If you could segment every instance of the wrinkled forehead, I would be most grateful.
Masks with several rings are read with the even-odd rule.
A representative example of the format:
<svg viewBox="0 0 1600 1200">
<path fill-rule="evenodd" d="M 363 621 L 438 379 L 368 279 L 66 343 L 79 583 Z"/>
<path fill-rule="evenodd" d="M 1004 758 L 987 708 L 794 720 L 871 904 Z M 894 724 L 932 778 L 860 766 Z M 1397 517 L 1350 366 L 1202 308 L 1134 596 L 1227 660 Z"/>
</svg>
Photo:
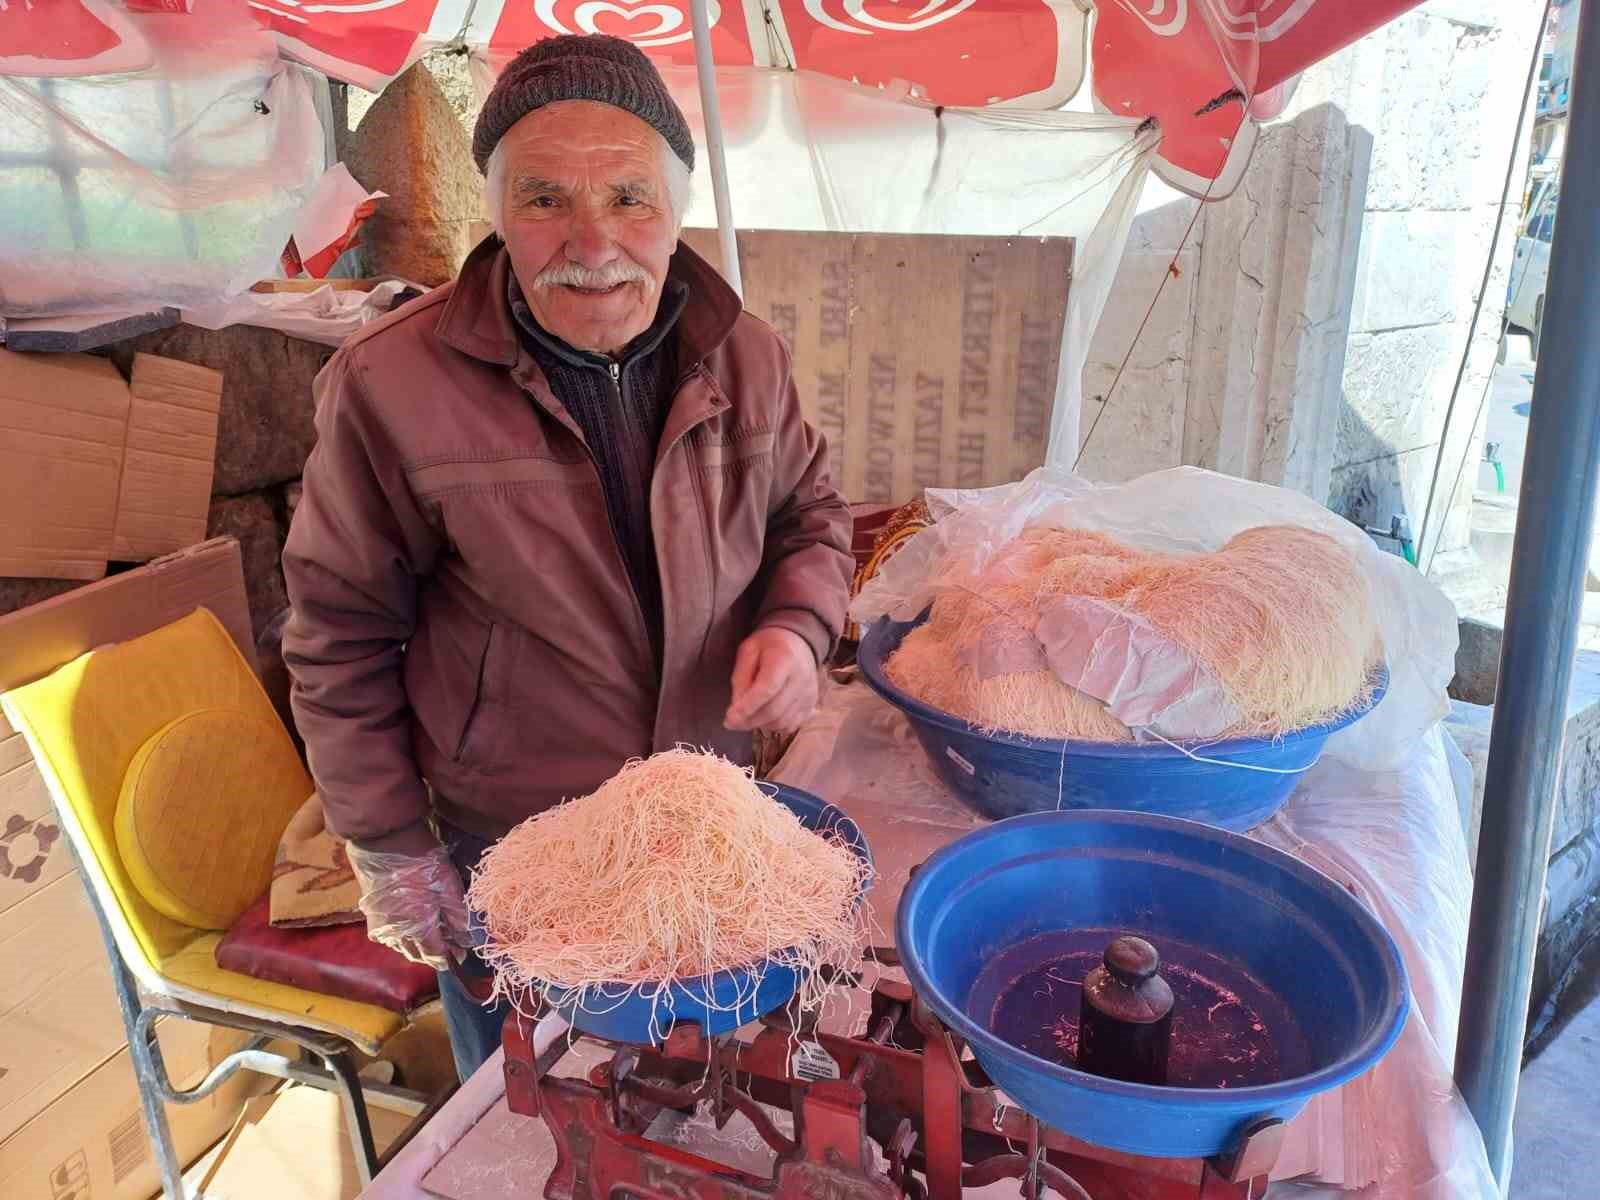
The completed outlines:
<svg viewBox="0 0 1600 1200">
<path fill-rule="evenodd" d="M 564 101 L 536 110 L 518 121 L 503 137 L 501 147 L 508 182 L 528 175 L 575 187 L 645 182 L 661 186 L 665 142 L 653 128 L 632 114 L 614 106 L 588 101 Z"/>
</svg>

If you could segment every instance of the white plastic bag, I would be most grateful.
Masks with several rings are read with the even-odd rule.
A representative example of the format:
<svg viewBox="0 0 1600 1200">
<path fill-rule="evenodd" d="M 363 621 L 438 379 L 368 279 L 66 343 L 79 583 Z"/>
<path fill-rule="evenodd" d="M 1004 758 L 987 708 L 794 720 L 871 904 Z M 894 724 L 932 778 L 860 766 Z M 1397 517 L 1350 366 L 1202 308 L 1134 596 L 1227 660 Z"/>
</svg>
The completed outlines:
<svg viewBox="0 0 1600 1200">
<path fill-rule="evenodd" d="M 1146 475 L 1120 485 L 1098 485 L 1052 468 L 1038 469 L 1018 483 L 970 491 L 929 491 L 928 504 L 936 523 L 914 535 L 864 588 L 851 607 L 851 617 L 865 628 L 882 615 L 903 621 L 915 618 L 944 586 L 973 586 L 1001 549 L 1030 527 L 1060 527 L 1100 532 L 1142 550 L 1170 553 L 1210 553 L 1244 530 L 1268 524 L 1297 525 L 1329 535 L 1354 554 L 1366 575 L 1390 673 L 1389 691 L 1375 711 L 1329 740 L 1326 755 L 1371 770 L 1395 769 L 1414 751 L 1415 742 L 1449 710 L 1445 689 L 1454 672 L 1457 627 L 1454 608 L 1444 594 L 1404 561 L 1379 550 L 1365 532 L 1299 493 L 1188 466 Z"/>
<path fill-rule="evenodd" d="M 319 116 L 314 74 L 280 59 L 274 41 L 242 5 L 229 4 L 190 13 L 133 18 L 145 35 L 151 63 L 128 74 L 58 78 L 0 77 L 0 239 L 0 315 L 19 319 L 219 302 L 273 272 L 297 212 L 325 167 L 326 139 Z"/>
</svg>

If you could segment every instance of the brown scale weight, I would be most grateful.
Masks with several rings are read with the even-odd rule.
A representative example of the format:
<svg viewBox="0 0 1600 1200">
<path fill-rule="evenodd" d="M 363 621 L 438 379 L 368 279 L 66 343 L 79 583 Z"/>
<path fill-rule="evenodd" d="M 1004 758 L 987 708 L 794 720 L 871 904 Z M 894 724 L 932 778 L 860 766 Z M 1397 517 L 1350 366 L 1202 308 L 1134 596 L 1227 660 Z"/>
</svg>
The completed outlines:
<svg viewBox="0 0 1600 1200">
<path fill-rule="evenodd" d="M 1083 978 L 1077 1064 L 1083 1071 L 1108 1078 L 1143 1084 L 1166 1085 L 1174 999 L 1172 989 L 1159 973 L 1161 961 L 1157 948 L 1143 938 L 1125 936 L 1114 939 L 1104 953 L 1103 962 Z"/>
</svg>

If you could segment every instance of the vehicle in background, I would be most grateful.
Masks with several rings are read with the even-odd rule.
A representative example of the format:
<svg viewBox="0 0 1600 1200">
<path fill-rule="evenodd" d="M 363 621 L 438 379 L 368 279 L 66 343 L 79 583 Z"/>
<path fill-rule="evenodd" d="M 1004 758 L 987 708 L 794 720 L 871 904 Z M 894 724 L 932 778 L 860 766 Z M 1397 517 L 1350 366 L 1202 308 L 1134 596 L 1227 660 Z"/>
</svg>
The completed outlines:
<svg viewBox="0 0 1600 1200">
<path fill-rule="evenodd" d="M 1537 359 L 1540 345 L 1551 240 L 1559 192 L 1559 177 L 1550 177 L 1540 185 L 1530 206 L 1528 219 L 1516 246 L 1508 290 L 1506 313 L 1507 324 L 1530 333 L 1533 358 Z"/>
</svg>

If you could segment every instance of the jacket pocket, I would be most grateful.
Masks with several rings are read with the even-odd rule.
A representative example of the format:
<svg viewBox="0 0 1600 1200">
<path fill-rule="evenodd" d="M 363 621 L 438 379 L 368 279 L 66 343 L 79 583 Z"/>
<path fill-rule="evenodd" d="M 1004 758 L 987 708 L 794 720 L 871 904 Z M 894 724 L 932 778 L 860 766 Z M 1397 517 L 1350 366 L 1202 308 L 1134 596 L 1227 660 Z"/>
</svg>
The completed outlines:
<svg viewBox="0 0 1600 1200">
<path fill-rule="evenodd" d="M 461 726 L 460 734 L 452 754 L 452 761 L 465 765 L 475 750 L 482 751 L 483 727 L 489 723 L 485 715 L 485 709 L 489 701 L 488 688 L 491 663 L 499 642 L 503 642 L 503 637 L 497 638 L 501 626 L 489 624 L 478 664 L 472 699 Z"/>
<path fill-rule="evenodd" d="M 476 751 L 474 733 L 483 704 L 494 626 L 452 605 L 430 605 L 407 647 L 404 662 L 405 688 L 415 722 L 436 761 L 459 762 L 464 753 Z"/>
</svg>

